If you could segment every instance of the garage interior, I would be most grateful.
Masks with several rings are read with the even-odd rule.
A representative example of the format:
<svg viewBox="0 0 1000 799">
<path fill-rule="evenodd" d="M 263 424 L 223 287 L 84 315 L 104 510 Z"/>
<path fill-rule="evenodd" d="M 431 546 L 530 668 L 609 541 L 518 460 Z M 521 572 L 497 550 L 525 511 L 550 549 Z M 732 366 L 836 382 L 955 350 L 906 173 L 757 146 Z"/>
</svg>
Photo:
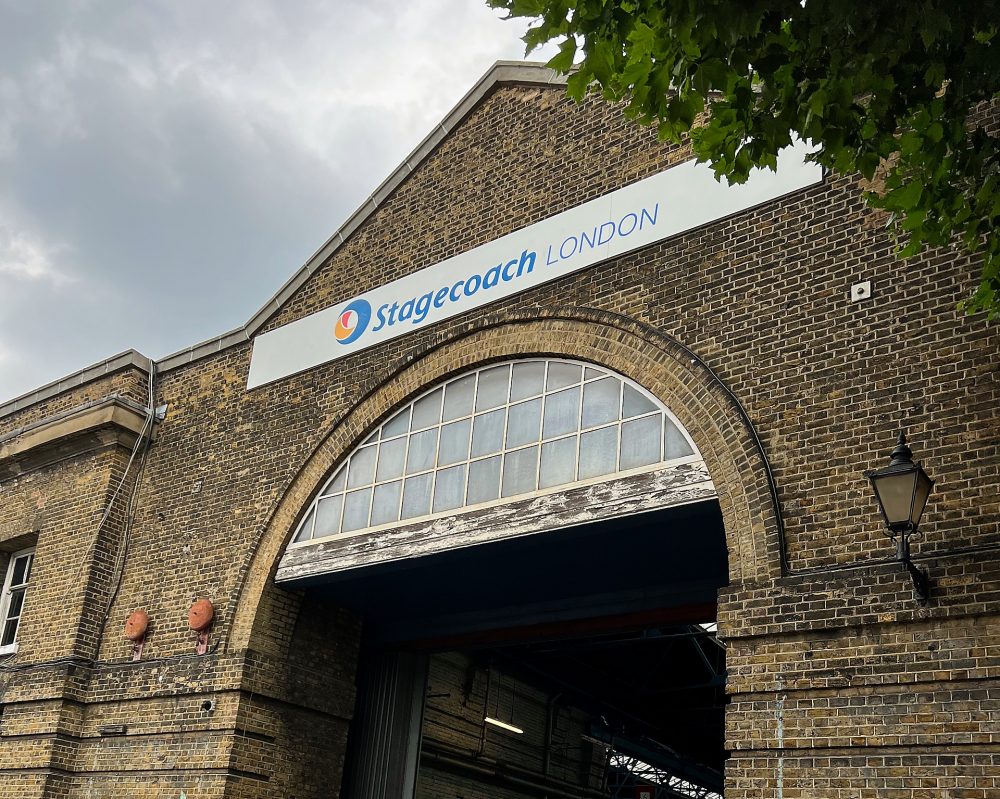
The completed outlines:
<svg viewBox="0 0 1000 799">
<path fill-rule="evenodd" d="M 351 727 L 343 796 L 372 798 L 517 799 L 527 797 L 649 798 L 722 796 L 724 763 L 725 647 L 715 634 L 716 595 L 728 581 L 725 537 L 718 502 L 710 500 L 342 573 L 308 589 L 363 616 L 366 639 L 361 660 L 356 715 Z"/>
</svg>

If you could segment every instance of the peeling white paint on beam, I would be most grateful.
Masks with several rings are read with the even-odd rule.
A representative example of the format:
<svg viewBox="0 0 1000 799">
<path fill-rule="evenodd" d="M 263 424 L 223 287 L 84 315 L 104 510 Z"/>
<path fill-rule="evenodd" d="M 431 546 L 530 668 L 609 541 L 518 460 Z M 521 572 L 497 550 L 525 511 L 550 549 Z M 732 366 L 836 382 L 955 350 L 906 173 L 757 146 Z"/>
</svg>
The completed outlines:
<svg viewBox="0 0 1000 799">
<path fill-rule="evenodd" d="M 379 531 L 288 549 L 279 563 L 275 582 L 284 583 L 483 544 L 712 499 L 718 496 L 703 461 L 668 467 L 655 471 L 481 509 Z"/>
</svg>

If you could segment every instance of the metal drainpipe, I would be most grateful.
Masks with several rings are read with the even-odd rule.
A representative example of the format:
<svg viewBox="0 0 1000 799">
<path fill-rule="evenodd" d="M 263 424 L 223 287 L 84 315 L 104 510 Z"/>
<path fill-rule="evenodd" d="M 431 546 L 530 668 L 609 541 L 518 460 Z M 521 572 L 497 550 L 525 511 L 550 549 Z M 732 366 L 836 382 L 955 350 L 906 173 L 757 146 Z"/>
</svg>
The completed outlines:
<svg viewBox="0 0 1000 799">
<path fill-rule="evenodd" d="M 489 716 L 489 703 L 492 681 L 493 668 L 491 664 L 487 670 L 487 682 L 484 700 L 484 720 L 481 725 L 481 730 L 478 750 L 475 757 L 482 757 L 485 751 L 486 733 L 486 727 L 485 716 Z"/>
<path fill-rule="evenodd" d="M 557 709 L 556 704 L 563 694 L 560 692 L 550 697 L 547 704 L 547 710 L 542 772 L 544 776 L 548 776 L 551 762 L 551 743 L 554 726 L 555 713 Z"/>
</svg>

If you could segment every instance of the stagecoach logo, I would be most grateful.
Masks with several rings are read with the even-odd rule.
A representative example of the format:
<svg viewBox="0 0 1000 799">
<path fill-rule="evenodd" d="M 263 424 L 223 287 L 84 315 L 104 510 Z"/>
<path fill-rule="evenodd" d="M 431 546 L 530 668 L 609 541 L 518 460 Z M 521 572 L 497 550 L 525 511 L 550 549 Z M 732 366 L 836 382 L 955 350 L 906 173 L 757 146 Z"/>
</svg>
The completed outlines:
<svg viewBox="0 0 1000 799">
<path fill-rule="evenodd" d="M 803 161 L 807 149 L 799 143 L 780 154 L 777 172 L 756 171 L 745 184 L 731 187 L 716 181 L 710 166 L 689 161 L 509 234 L 255 338 L 248 382 L 248 389 L 285 377 L 471 310 L 771 200 L 822 180 L 820 167 Z"/>
<path fill-rule="evenodd" d="M 371 306 L 365 299 L 357 299 L 348 304 L 338 316 L 334 329 L 334 335 L 339 343 L 345 345 L 354 342 L 365 332 L 371 318 Z"/>
</svg>

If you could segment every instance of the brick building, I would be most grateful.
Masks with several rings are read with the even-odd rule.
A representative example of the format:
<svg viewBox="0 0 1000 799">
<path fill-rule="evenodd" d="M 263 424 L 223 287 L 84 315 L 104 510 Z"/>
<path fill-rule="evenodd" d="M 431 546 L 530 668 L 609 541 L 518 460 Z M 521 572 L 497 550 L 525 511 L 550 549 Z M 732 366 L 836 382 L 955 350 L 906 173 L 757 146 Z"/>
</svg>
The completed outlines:
<svg viewBox="0 0 1000 799">
<path fill-rule="evenodd" d="M 498 63 L 429 137 L 245 327 L 155 362 L 130 351 L 0 406 L 0 572 L 4 577 L 0 655 L 0 797 L 502 797 L 555 796 L 900 797 L 1000 796 L 1000 333 L 955 309 L 976 280 L 977 263 L 960 251 L 931 251 L 906 263 L 894 259 L 883 216 L 864 207 L 856 178 L 784 169 L 756 194 L 703 188 L 688 156 L 597 99 L 575 106 L 544 67 Z M 918 601 L 909 571 L 896 559 L 863 470 L 883 465 L 901 427 L 936 484 L 912 548 L 914 565 L 930 574 L 929 600 Z M 196 599 L 210 599 L 215 617 L 199 634 L 188 616 Z M 125 638 L 122 623 L 137 609 L 149 617 L 144 636 Z M 419 285 L 392 305 L 360 300 Z M 484 269 L 451 279 L 475 255 Z M 869 280 L 871 296 L 858 299 L 851 287 Z M 529 232 L 556 249 L 523 244 Z"/>
</svg>

